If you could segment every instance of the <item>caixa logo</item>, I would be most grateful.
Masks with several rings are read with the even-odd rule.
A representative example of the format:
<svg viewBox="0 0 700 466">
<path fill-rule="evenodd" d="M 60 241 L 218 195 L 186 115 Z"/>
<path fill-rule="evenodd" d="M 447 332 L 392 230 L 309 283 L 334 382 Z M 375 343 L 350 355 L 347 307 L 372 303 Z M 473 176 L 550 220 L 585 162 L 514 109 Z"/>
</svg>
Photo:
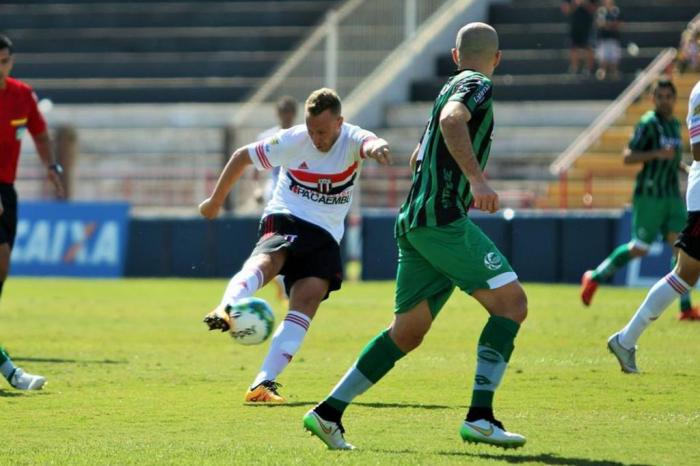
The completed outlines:
<svg viewBox="0 0 700 466">
<path fill-rule="evenodd" d="M 19 220 L 17 234 L 12 254 L 13 264 L 29 264 L 33 263 L 48 264 L 116 265 L 120 262 L 120 246 L 119 225 L 117 221 L 96 221 L 62 220 L 54 221 L 39 219 L 35 220 Z"/>
<path fill-rule="evenodd" d="M 123 274 L 128 218 L 128 205 L 124 203 L 96 203 L 26 202 L 20 204 L 18 228 L 12 253 L 13 274 L 22 275 L 50 275 L 96 277 L 117 277 Z"/>
</svg>

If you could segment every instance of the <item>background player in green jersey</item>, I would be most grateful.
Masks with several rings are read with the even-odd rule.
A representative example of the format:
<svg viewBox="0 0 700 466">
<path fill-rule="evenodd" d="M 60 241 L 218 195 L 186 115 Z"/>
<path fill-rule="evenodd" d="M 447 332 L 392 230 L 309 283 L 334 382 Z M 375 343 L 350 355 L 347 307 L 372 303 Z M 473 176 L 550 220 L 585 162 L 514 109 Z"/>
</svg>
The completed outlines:
<svg viewBox="0 0 700 466">
<path fill-rule="evenodd" d="M 674 106 L 676 101 L 676 89 L 672 82 L 667 80 L 661 80 L 656 84 L 653 94 L 655 109 L 644 114 L 636 126 L 634 134 L 624 154 L 624 164 L 644 164 L 637 176 L 633 199 L 632 238 L 630 242 L 620 245 L 594 270 L 585 272 L 582 278 L 581 298 L 586 307 L 590 304 L 599 283 L 607 279 L 632 259 L 646 255 L 651 245 L 659 235 L 673 247 L 679 232 L 684 228 L 686 215 L 685 205 L 679 190 L 678 172 L 682 169 L 687 172 L 688 167 L 682 162 L 680 123 L 673 115 Z M 679 320 L 700 320 L 700 311 L 691 304 L 690 292 L 681 295 L 681 309 Z M 674 249 L 674 261 L 678 251 Z"/>
<path fill-rule="evenodd" d="M 399 251 L 394 319 L 389 328 L 378 335 L 364 348 L 358 359 L 326 399 L 304 416 L 304 427 L 333 449 L 353 449 L 344 439 L 341 417 L 349 403 L 385 376 L 398 360 L 418 346 L 455 287 L 469 293 L 491 314 L 480 336 L 477 351 L 477 365 L 470 408 L 460 430 L 463 441 L 485 443 L 507 448 L 520 447 L 526 442 L 523 436 L 508 432 L 494 416 L 492 406 L 494 393 L 502 378 L 514 347 L 514 339 L 527 313 L 527 298 L 508 262 L 489 239 L 467 216 L 470 205 L 490 213 L 499 209 L 498 195 L 489 187 L 482 173 L 489 154 L 493 124 L 492 85 L 490 78 L 501 57 L 496 30 L 484 23 L 471 23 L 460 29 L 452 55 L 459 69 L 447 82 L 435 101 L 431 117 L 420 143 L 412 155 L 413 179 L 408 198 L 401 208 L 396 223 L 396 234 Z"/>
</svg>

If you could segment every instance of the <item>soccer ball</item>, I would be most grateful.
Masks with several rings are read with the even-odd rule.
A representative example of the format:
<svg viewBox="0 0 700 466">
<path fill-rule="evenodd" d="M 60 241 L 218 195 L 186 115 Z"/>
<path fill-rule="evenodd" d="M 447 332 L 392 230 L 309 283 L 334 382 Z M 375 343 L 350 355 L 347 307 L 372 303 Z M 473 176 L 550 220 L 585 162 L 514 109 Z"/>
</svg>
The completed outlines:
<svg viewBox="0 0 700 466">
<path fill-rule="evenodd" d="M 266 340 L 272 332 L 274 323 L 274 316 L 272 310 L 265 300 L 259 298 L 251 297 L 237 301 L 234 303 L 226 306 L 226 312 L 231 316 L 231 325 L 230 334 L 236 342 L 245 345 L 250 345 L 259 344 Z"/>
</svg>

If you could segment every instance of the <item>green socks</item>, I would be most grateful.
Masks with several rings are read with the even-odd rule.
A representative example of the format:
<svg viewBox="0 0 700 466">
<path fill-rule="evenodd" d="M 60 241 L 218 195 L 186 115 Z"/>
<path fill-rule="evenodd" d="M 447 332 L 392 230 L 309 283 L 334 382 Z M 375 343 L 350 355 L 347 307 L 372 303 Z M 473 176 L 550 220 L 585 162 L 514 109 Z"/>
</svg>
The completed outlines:
<svg viewBox="0 0 700 466">
<path fill-rule="evenodd" d="M 592 272 L 592 279 L 597 282 L 604 281 L 610 277 L 620 268 L 626 265 L 632 258 L 630 251 L 629 245 L 626 243 L 619 246 Z"/>
<path fill-rule="evenodd" d="M 0 346 L 0 373 L 9 381 L 16 368 L 10 358 L 8 354 L 3 347 Z"/>
<path fill-rule="evenodd" d="M 495 391 L 502 380 L 506 367 L 514 348 L 514 340 L 521 325 L 510 319 L 496 316 L 491 316 L 487 322 L 480 336 L 477 349 L 477 364 L 472 397 L 471 407 L 478 407 L 491 408 Z"/>
<path fill-rule="evenodd" d="M 363 393 L 376 383 L 394 367 L 395 363 L 405 355 L 395 344 L 389 335 L 389 331 L 385 330 L 366 345 L 355 364 L 351 367 L 332 391 L 328 398 L 322 402 L 342 413 L 353 399 Z"/>
</svg>

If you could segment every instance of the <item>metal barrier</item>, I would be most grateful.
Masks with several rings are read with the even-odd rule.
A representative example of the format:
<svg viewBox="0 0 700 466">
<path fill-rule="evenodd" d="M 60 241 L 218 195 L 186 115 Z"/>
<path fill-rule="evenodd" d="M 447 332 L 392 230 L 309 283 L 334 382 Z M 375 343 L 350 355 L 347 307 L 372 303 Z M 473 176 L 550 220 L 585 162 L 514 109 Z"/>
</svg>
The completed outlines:
<svg viewBox="0 0 700 466">
<path fill-rule="evenodd" d="M 645 70 L 639 74 L 618 98 L 613 101 L 610 105 L 584 132 L 580 134 L 566 150 L 556 158 L 550 166 L 551 175 L 559 175 L 570 168 L 580 156 L 586 152 L 616 120 L 622 116 L 627 108 L 647 89 L 660 74 L 670 66 L 677 53 L 676 48 L 667 48 L 659 54 Z"/>
<path fill-rule="evenodd" d="M 413 36 L 420 25 L 449 0 L 384 0 L 380 2 L 364 0 L 347 0 L 336 10 L 330 11 L 326 18 L 245 103 L 241 110 L 234 118 L 234 124 L 244 126 L 262 102 L 274 100 L 282 95 L 291 95 L 303 102 L 311 90 L 325 86 L 335 88 L 341 96 L 346 96 L 389 55 L 399 45 Z"/>
</svg>

